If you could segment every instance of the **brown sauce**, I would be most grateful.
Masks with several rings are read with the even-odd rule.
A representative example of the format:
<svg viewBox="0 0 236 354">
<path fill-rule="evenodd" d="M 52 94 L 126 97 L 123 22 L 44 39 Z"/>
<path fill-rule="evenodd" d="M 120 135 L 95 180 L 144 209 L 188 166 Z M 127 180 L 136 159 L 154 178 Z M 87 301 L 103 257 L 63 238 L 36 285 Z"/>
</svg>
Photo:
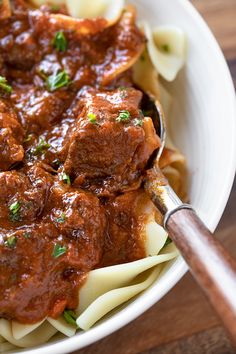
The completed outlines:
<svg viewBox="0 0 236 354">
<path fill-rule="evenodd" d="M 11 90 L 0 83 L 0 317 L 17 320 L 22 323 L 34 323 L 48 316 L 57 317 L 66 309 L 75 309 L 78 304 L 78 290 L 90 269 L 132 261 L 145 257 L 144 241 L 140 231 L 140 208 L 145 199 L 140 188 L 148 160 L 159 144 L 151 119 L 143 117 L 140 107 L 142 93 L 133 87 L 130 72 L 133 62 L 142 52 L 145 39 L 136 26 L 134 12 L 125 11 L 117 23 L 109 27 L 105 19 L 78 20 L 67 17 L 65 8 L 58 15 L 45 6 L 37 11 L 22 0 L 14 0 L 11 12 L 0 15 L 0 79 L 4 77 Z"/>
</svg>

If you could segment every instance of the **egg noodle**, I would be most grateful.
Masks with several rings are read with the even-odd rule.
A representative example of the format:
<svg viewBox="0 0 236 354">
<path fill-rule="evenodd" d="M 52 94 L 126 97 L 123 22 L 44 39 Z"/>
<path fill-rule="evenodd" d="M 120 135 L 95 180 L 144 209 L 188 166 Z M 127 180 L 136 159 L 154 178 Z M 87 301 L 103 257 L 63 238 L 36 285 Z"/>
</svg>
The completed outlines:
<svg viewBox="0 0 236 354">
<path fill-rule="evenodd" d="M 87 331 L 107 314 L 145 290 L 156 281 L 165 263 L 177 257 L 178 253 L 172 242 L 167 245 L 168 235 L 161 225 L 161 217 L 150 200 L 142 212 L 147 216 L 147 221 L 140 232 L 145 234 L 146 258 L 133 262 L 97 269 L 90 271 L 85 282 L 79 292 L 79 305 L 75 312 L 77 326 L 71 325 L 62 317 L 55 319 L 48 317 L 38 323 L 30 325 L 22 324 L 13 320 L 0 319 L 0 352 L 6 353 L 17 347 L 32 347 L 40 345 L 46 342 L 58 332 L 69 337 L 73 336 L 76 332 Z M 139 58 L 134 58 L 132 65 L 133 81 L 146 92 L 152 93 L 161 103 L 167 119 L 170 113 L 172 99 L 164 86 L 165 81 L 173 81 L 185 62 L 186 54 L 186 37 L 181 29 L 171 26 L 164 26 L 151 28 L 148 22 L 143 21 L 139 24 L 147 39 L 145 50 Z M 70 15 L 77 18 L 84 18 L 105 17 L 108 21 L 106 26 L 111 26 L 119 20 L 126 5 L 124 0 L 94 0 L 91 7 L 86 0 L 51 0 L 50 5 L 65 5 Z M 175 190 L 181 197 L 185 197 L 184 182 L 185 158 L 176 148 L 168 136 L 167 144 L 160 162 L 160 166 Z M 6 14 L 10 14 L 9 0 L 3 0 L 2 9 Z M 45 0 L 31 0 L 37 8 L 44 4 Z M 127 7 L 127 11 L 134 11 L 134 8 Z M 59 16 L 55 14 L 51 16 Z"/>
</svg>

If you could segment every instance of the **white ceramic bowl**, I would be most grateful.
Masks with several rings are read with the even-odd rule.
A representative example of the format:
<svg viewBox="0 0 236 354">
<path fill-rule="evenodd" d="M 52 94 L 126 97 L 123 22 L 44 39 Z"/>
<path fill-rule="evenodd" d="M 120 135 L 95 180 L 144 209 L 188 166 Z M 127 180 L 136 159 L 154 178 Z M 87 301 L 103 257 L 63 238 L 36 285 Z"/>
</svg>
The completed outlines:
<svg viewBox="0 0 236 354">
<path fill-rule="evenodd" d="M 189 44 L 189 54 L 186 68 L 171 87 L 174 98 L 174 107 L 171 119 L 171 127 L 174 139 L 177 145 L 187 156 L 189 172 L 189 193 L 192 203 L 210 229 L 214 230 L 218 223 L 225 207 L 230 191 L 234 177 L 236 161 L 236 115 L 235 94 L 230 75 L 223 56 L 215 40 L 207 26 L 188 0 L 134 0 L 133 3 L 137 6 L 139 13 L 153 25 L 168 24 L 178 25 L 187 33 Z M 71 338 L 61 339 L 30 350 L 23 350 L 24 353 L 37 354 L 52 354 L 67 353 L 86 346 L 110 334 L 137 317 L 165 295 L 180 279 L 188 268 L 180 256 L 176 261 L 169 265 L 155 284 L 123 309 L 108 319 L 102 322 L 87 332 L 78 334 Z"/>
</svg>

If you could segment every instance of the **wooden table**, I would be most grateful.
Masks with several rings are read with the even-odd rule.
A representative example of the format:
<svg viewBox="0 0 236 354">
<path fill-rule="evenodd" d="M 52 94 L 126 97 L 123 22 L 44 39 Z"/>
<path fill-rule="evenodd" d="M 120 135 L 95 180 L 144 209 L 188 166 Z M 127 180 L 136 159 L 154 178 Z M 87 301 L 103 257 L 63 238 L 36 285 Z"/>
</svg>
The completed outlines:
<svg viewBox="0 0 236 354">
<path fill-rule="evenodd" d="M 82 350 L 76 352 L 76 354 L 135 354 L 139 353 L 146 354 L 231 354 L 236 352 L 231 346 L 218 319 L 189 272 L 175 287 L 171 292 L 149 310 L 140 317 L 125 327 L 106 338 Z M 198 9 L 206 20 L 213 31 L 221 46 L 227 59 L 236 87 L 236 0 L 192 0 L 193 3 Z M 231 196 L 224 214 L 216 233 L 217 237 L 222 240 L 226 247 L 236 256 L 236 180 L 231 195 Z"/>
</svg>

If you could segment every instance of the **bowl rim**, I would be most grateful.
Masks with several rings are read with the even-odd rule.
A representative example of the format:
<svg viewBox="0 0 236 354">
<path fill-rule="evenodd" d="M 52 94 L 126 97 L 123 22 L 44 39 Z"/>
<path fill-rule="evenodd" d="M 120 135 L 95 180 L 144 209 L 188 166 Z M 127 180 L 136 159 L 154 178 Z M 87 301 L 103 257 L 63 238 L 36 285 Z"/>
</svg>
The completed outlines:
<svg viewBox="0 0 236 354">
<path fill-rule="evenodd" d="M 156 285 L 158 285 L 158 293 L 155 292 L 152 287 L 148 289 L 139 297 L 112 317 L 108 319 L 104 322 L 95 326 L 88 331 L 83 333 L 82 335 L 78 334 L 72 337 L 63 339 L 55 343 L 46 343 L 42 346 L 37 347 L 32 349 L 28 348 L 23 349 L 22 353 L 33 354 L 41 354 L 46 351 L 49 354 L 63 354 L 71 352 L 75 350 L 81 349 L 113 333 L 126 325 L 138 317 L 157 302 L 170 291 L 189 269 L 181 255 L 176 261 L 172 271 L 167 273 L 165 277 L 160 279 Z M 221 66 L 221 70 L 228 86 L 228 90 L 231 94 L 227 97 L 227 101 L 231 108 L 232 113 L 231 117 L 231 127 L 235 137 L 234 141 L 232 141 L 232 147 L 230 152 L 231 162 L 228 160 L 227 174 L 225 174 L 225 182 L 219 198 L 218 208 L 212 217 L 206 222 L 211 231 L 214 231 L 223 213 L 227 203 L 233 183 L 236 169 L 236 106 L 235 91 L 231 75 L 225 58 L 212 32 L 200 14 L 192 4 L 187 0 L 178 0 L 188 13 L 198 24 L 206 34 L 207 41 L 215 53 L 215 60 L 218 61 L 218 66 Z"/>
</svg>

